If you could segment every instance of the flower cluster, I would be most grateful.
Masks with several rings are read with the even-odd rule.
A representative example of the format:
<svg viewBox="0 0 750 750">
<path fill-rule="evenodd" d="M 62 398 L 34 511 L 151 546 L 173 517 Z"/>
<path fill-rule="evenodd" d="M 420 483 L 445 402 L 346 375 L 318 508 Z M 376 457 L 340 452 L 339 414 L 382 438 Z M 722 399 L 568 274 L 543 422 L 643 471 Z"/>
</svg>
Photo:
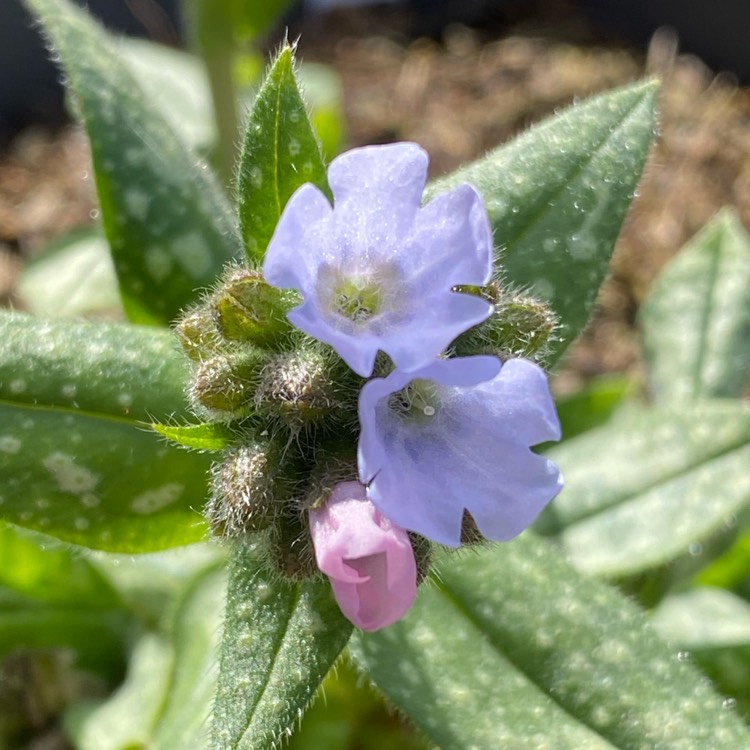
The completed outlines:
<svg viewBox="0 0 750 750">
<path fill-rule="evenodd" d="M 331 347 L 364 382 L 358 393 L 357 480 L 337 483 L 328 497 L 314 504 L 308 514 L 317 565 L 330 579 L 341 610 L 356 625 L 370 631 L 394 622 L 406 612 L 415 597 L 418 572 L 410 537 L 417 535 L 455 548 L 470 527 L 489 540 L 508 541 L 527 527 L 563 486 L 558 468 L 530 447 L 560 437 L 559 424 L 543 370 L 525 358 L 502 360 L 493 354 L 468 352 L 469 356 L 456 356 L 455 340 L 492 316 L 496 308 L 482 291 L 492 280 L 492 233 L 481 197 L 470 185 L 461 185 L 421 206 L 427 171 L 427 155 L 417 144 L 403 143 L 354 149 L 332 161 L 328 174 L 334 205 L 314 185 L 304 185 L 290 198 L 267 250 L 262 275 L 273 288 L 296 291 L 302 301 L 286 314 L 297 330 Z"/>
<path fill-rule="evenodd" d="M 270 563 L 286 577 L 298 578 L 325 572 L 344 615 L 360 628 L 373 631 L 399 619 L 409 608 L 428 569 L 431 542 L 454 547 L 474 540 L 509 540 L 527 527 L 562 487 L 558 468 L 530 448 L 559 436 L 559 425 L 544 373 L 532 360 L 542 356 L 555 319 L 544 304 L 527 296 L 505 292 L 493 270 L 492 236 L 482 199 L 472 187 L 463 184 L 422 206 L 427 170 L 426 152 L 410 143 L 351 150 L 331 162 L 328 174 L 333 203 L 313 185 L 303 185 L 288 201 L 265 255 L 263 268 L 231 267 L 201 304 L 185 313 L 175 331 L 190 361 L 191 375 L 187 395 L 198 418 L 214 425 L 223 453 L 211 472 L 211 497 L 204 511 L 215 533 L 229 538 L 262 535 Z"/>
</svg>

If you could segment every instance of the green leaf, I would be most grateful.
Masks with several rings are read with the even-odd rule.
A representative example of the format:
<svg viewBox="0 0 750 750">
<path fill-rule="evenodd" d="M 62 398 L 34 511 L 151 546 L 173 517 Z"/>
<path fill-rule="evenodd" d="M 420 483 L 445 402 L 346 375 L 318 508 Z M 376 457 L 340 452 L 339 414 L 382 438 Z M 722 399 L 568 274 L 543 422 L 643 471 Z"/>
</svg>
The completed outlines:
<svg viewBox="0 0 750 750">
<path fill-rule="evenodd" d="M 309 105 L 310 115 L 313 131 L 320 138 L 321 148 L 325 160 L 330 160 L 340 152 L 345 136 L 345 127 L 342 101 L 343 93 L 340 77 L 334 68 L 328 65 L 319 63 L 304 62 L 299 64 L 297 71 L 304 99 Z"/>
<path fill-rule="evenodd" d="M 114 586 L 129 611 L 148 629 L 162 629 L 176 607 L 175 603 L 195 581 L 225 562 L 225 546 L 208 542 L 203 542 L 136 556 L 93 551 L 87 556 Z"/>
<path fill-rule="evenodd" d="M 533 294 L 549 302 L 562 323 L 552 348 L 554 360 L 584 327 L 609 263 L 613 247 L 634 192 L 653 136 L 655 107 L 658 83 L 647 80 L 594 98 L 571 108 L 537 126 L 478 161 L 429 186 L 428 198 L 466 181 L 475 186 L 484 197 L 499 249 L 498 264 L 508 284 L 530 288 Z"/>
<path fill-rule="evenodd" d="M 50 244 L 41 255 L 33 259 L 23 270 L 17 282 L 17 288 L 26 310 L 41 316 L 73 317 L 95 313 L 120 313 L 121 305 L 114 268 L 107 243 L 99 228 L 93 226 L 75 230 Z"/>
<path fill-rule="evenodd" d="M 621 375 L 596 377 L 584 389 L 576 393 L 556 398 L 556 406 L 562 429 L 563 439 L 569 439 L 589 430 L 604 424 L 611 418 L 615 411 L 634 390 L 634 382 L 629 378 Z"/>
<path fill-rule="evenodd" d="M 181 138 L 191 151 L 204 155 L 209 153 L 216 141 L 216 127 L 211 114 L 211 96 L 207 75 L 200 58 L 184 51 L 153 42 L 126 36 L 118 40 L 118 52 L 128 64 L 139 85 L 170 126 Z"/>
<path fill-rule="evenodd" d="M 640 312 L 650 386 L 655 400 L 680 402 L 713 397 L 740 397 L 747 382 L 750 369 L 750 238 L 734 213 L 728 210 L 717 215 L 677 256 L 659 276 Z"/>
<path fill-rule="evenodd" d="M 723 709 L 721 700 L 690 665 L 682 663 L 654 634 L 642 613 L 620 594 L 601 583 L 577 574 L 550 546 L 528 534 L 510 543 L 483 549 L 440 567 L 440 585 L 426 586 L 408 616 L 388 629 L 355 637 L 352 649 L 360 665 L 383 691 L 441 750 L 468 750 L 476 747 L 518 749 L 550 747 L 556 750 L 632 750 L 657 747 L 661 750 L 732 750 L 750 745 L 750 734 L 734 713 Z"/>
<path fill-rule="evenodd" d="M 178 351 L 174 336 L 170 331 L 120 324 L 90 323 L 44 320 L 18 313 L 0 311 L 0 402 L 40 407 L 54 407 L 134 420 L 148 421 L 188 415 L 184 387 L 188 372 L 185 357 Z"/>
<path fill-rule="evenodd" d="M 328 582 L 316 578 L 296 584 L 280 578 L 278 573 L 269 570 L 259 551 L 252 546 L 244 547 L 238 544 L 231 564 L 224 639 L 222 644 L 218 688 L 214 712 L 213 749 L 218 750 L 258 750 L 276 745 L 293 730 L 300 716 L 312 699 L 318 686 L 348 640 L 352 625 L 346 621 L 333 600 Z"/>
<path fill-rule="evenodd" d="M 292 0 L 265 0 L 261 4 L 255 0 L 220 0 L 219 3 L 213 0 L 211 4 L 212 8 L 219 4 L 226 6 L 228 15 L 231 20 L 235 34 L 240 38 L 252 40 L 269 29 L 272 24 L 281 20 L 286 9 L 292 5 Z"/>
<path fill-rule="evenodd" d="M 695 577 L 695 582 L 700 585 L 728 588 L 744 588 L 743 584 L 747 585 L 750 581 L 748 574 L 750 567 L 750 530 L 746 529 L 747 524 L 742 524 L 737 537 L 726 551 L 701 570 Z"/>
<path fill-rule="evenodd" d="M 566 482 L 564 490 L 541 517 L 535 529 L 548 534 L 556 534 L 573 564 L 582 571 L 608 576 L 629 575 L 663 565 L 683 555 L 736 523 L 736 515 L 750 504 L 750 414 L 736 401 L 705 401 L 689 409 L 631 409 L 604 426 L 548 450 L 545 454 L 561 466 Z"/>
<path fill-rule="evenodd" d="M 64 649 L 70 656 L 76 667 L 95 671 L 106 678 L 115 678 L 122 669 L 125 648 L 132 622 L 124 608 L 121 598 L 97 567 L 75 550 L 45 536 L 0 523 L 0 660 L 13 651 Z"/>
<path fill-rule="evenodd" d="M 148 101 L 126 62 L 118 55 L 116 42 L 85 13 L 66 0 L 25 0 L 29 8 L 38 15 L 65 68 L 84 125 L 89 137 L 104 230 L 111 246 L 124 307 L 131 321 L 162 325 L 174 319 L 181 309 L 198 298 L 201 288 L 211 284 L 227 261 L 242 254 L 231 211 L 207 170 L 199 166 L 156 106 Z"/>
<path fill-rule="evenodd" d="M 117 611 L 91 610 L 68 605 L 43 606 L 32 602 L 17 602 L 10 606 L 0 606 L 0 661 L 14 651 L 65 649 L 77 668 L 92 671 L 108 679 L 116 677 L 122 671 L 125 655 L 125 651 L 132 623 L 125 613 Z"/>
<path fill-rule="evenodd" d="M 168 697 L 149 745 L 150 750 L 203 750 L 207 747 L 210 730 L 209 720 L 216 686 L 218 647 L 223 624 L 222 619 L 226 589 L 224 572 L 213 570 L 203 575 L 191 584 L 178 604 L 171 632 L 175 653 Z"/>
<path fill-rule="evenodd" d="M 121 420 L 62 411 L 0 404 L 0 474 L 3 478 L 0 506 L 0 517 L 9 522 L 87 547 L 122 552 L 144 552 L 200 541 L 208 533 L 200 511 L 207 494 L 207 474 L 211 458 L 165 445 L 156 434 Z"/>
<path fill-rule="evenodd" d="M 652 614 L 653 624 L 659 634 L 682 649 L 682 657 L 692 659 L 714 682 L 718 690 L 728 696 L 724 705 L 736 707 L 746 721 L 750 718 L 750 604 L 729 592 L 721 589 L 704 587 L 691 590 L 666 598 Z"/>
<path fill-rule="evenodd" d="M 652 612 L 652 620 L 657 630 L 664 638 L 685 648 L 693 650 L 704 650 L 741 645 L 750 645 L 750 604 L 730 592 L 718 588 L 702 587 L 669 596 Z"/>
<path fill-rule="evenodd" d="M 257 96 L 249 116 L 241 156 L 238 188 L 240 224 L 248 256 L 253 263 L 261 262 L 282 211 L 292 193 L 303 183 L 311 182 L 329 195 L 325 168 L 317 138 L 311 126 L 295 75 L 293 49 L 286 44 L 273 63 Z"/>
<path fill-rule="evenodd" d="M 0 473 L 4 480 L 0 495 L 0 518 L 84 546 L 117 551 L 140 552 L 198 541 L 206 534 L 200 511 L 207 492 L 206 475 L 211 460 L 205 456 L 188 453 L 167 445 L 137 419 L 168 418 L 186 411 L 183 390 L 185 364 L 169 331 L 132 326 L 43 321 L 19 313 L 0 314 L 0 333 L 5 344 L 0 352 Z"/>
<path fill-rule="evenodd" d="M 126 750 L 137 747 L 147 747 L 152 750 L 205 750 L 209 728 L 208 722 L 216 680 L 216 656 L 221 628 L 221 615 L 225 592 L 224 577 L 220 570 L 205 570 L 188 583 L 172 616 L 167 635 L 148 633 L 136 644 L 127 678 L 113 696 L 92 710 L 74 707 L 67 717 L 67 728 L 80 750 Z"/>
<path fill-rule="evenodd" d="M 170 670 L 173 664 L 174 654 L 169 642 L 162 636 L 152 633 L 148 633 L 142 636 L 134 648 L 126 680 L 109 700 L 92 710 L 84 706 L 76 707 L 67 720 L 67 730 L 80 750 L 128 750 L 135 748 L 147 747 L 152 729 L 160 709 L 168 694 Z"/>
<path fill-rule="evenodd" d="M 122 608 L 122 602 L 116 591 L 95 565 L 68 546 L 62 545 L 47 537 L 5 524 L 0 522 L 0 586 L 40 603 L 100 610 Z"/>
<path fill-rule="evenodd" d="M 185 9 L 190 12 L 195 34 L 201 38 L 203 46 L 210 50 L 219 45 L 225 46 L 229 43 L 244 43 L 256 41 L 259 35 L 266 32 L 274 22 L 280 21 L 285 10 L 292 4 L 292 0 L 265 0 L 261 2 L 254 0 L 186 0 Z"/>
<path fill-rule="evenodd" d="M 153 423 L 152 428 L 158 433 L 173 443 L 187 448 L 210 452 L 222 450 L 227 447 L 234 437 L 232 432 L 226 426 L 219 424 L 179 425 L 168 425 Z"/>
</svg>

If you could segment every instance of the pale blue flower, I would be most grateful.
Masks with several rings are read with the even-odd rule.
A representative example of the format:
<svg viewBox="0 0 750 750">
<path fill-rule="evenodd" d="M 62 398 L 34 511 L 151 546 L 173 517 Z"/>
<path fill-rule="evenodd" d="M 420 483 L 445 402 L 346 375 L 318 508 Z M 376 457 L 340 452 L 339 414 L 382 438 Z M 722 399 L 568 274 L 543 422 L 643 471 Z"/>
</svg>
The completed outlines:
<svg viewBox="0 0 750 750">
<path fill-rule="evenodd" d="M 361 430 L 358 452 L 360 480 L 368 486 L 367 498 L 395 524 L 446 545 L 459 546 L 464 509 L 471 514 L 480 532 L 489 540 L 508 541 L 529 526 L 544 507 L 562 489 L 562 477 L 555 464 L 530 450 L 531 445 L 560 438 L 560 428 L 544 371 L 525 359 L 511 359 L 502 366 L 496 357 L 476 356 L 436 361 L 412 374 L 396 370 L 384 379 L 373 379 L 362 388 L 359 403 Z"/>
<path fill-rule="evenodd" d="M 321 191 L 307 183 L 291 196 L 268 247 L 264 263 L 264 277 L 273 286 L 298 290 L 303 303 L 288 314 L 289 320 L 302 331 L 332 346 L 354 371 L 363 376 L 371 375 L 378 350 L 385 351 L 401 371 L 414 371 L 435 359 L 459 334 L 489 317 L 491 306 L 479 297 L 452 291 L 456 285 L 483 285 L 490 279 L 492 259 L 492 237 L 484 205 L 476 190 L 464 184 L 420 207 L 427 171 L 427 154 L 414 143 L 358 148 L 340 155 L 331 164 L 327 175 L 334 199 L 333 208 Z"/>
</svg>

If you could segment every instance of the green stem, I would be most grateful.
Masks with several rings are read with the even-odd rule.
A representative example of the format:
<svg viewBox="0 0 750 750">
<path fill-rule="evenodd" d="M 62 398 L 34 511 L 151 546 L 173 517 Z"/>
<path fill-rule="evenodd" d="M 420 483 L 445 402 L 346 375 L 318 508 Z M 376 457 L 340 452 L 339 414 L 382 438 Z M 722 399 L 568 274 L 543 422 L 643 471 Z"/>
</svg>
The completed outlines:
<svg viewBox="0 0 750 750">
<path fill-rule="evenodd" d="M 218 149 L 217 166 L 221 179 L 225 186 L 229 186 L 233 180 L 239 152 L 237 101 L 233 69 L 235 49 L 235 42 L 231 20 L 222 4 L 206 0 L 183 0 L 188 36 L 194 49 L 203 60 L 206 67 L 211 91 L 218 136 Z"/>
<path fill-rule="evenodd" d="M 233 181 L 239 152 L 238 120 L 233 72 L 233 47 L 231 39 L 227 39 L 227 44 L 221 48 L 215 47 L 211 52 L 206 51 L 203 56 L 207 69 L 218 133 L 218 153 L 217 166 L 223 184 L 228 185 Z"/>
</svg>

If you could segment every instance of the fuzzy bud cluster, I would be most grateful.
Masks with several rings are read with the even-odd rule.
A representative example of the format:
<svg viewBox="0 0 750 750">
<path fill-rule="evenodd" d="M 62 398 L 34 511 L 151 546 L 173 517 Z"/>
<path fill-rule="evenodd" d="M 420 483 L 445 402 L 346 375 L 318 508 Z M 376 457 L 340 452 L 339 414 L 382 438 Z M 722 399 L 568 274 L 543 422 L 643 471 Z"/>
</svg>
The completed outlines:
<svg viewBox="0 0 750 750">
<path fill-rule="evenodd" d="M 231 436 L 211 473 L 211 497 L 204 511 L 216 535 L 228 538 L 262 534 L 270 560 L 281 575 L 294 579 L 325 572 L 344 615 L 366 631 L 382 627 L 405 615 L 428 572 L 433 542 L 449 546 L 510 539 L 525 529 L 561 488 L 560 470 L 531 447 L 559 437 L 559 425 L 544 373 L 533 361 L 543 360 L 556 324 L 553 313 L 535 298 L 506 291 L 493 276 L 492 234 L 481 197 L 470 185 L 462 185 L 422 206 L 427 163 L 425 153 L 412 143 L 354 150 L 332 161 L 328 174 L 334 205 L 313 185 L 303 185 L 288 201 L 260 269 L 232 267 L 200 305 L 186 312 L 175 330 L 192 368 L 187 391 L 195 415 Z"/>
<path fill-rule="evenodd" d="M 267 285 L 258 271 L 233 267 L 199 306 L 188 311 L 175 326 L 178 339 L 191 364 L 192 375 L 186 391 L 195 414 L 205 422 L 224 424 L 237 436 L 211 470 L 211 495 L 204 512 L 216 534 L 227 539 L 260 532 L 267 535 L 272 560 L 281 573 L 292 579 L 314 574 L 317 569 L 305 512 L 323 506 L 339 484 L 357 479 L 356 458 L 352 449 L 358 437 L 357 398 L 364 380 L 351 371 L 335 352 L 292 328 L 284 316 L 294 301 L 293 296 Z M 485 353 L 505 357 L 522 355 L 540 357 L 555 327 L 554 317 L 544 304 L 528 296 L 504 294 L 495 280 L 486 286 L 460 290 L 480 296 L 494 304 L 490 317 L 457 338 L 452 347 L 458 355 Z M 416 561 L 418 583 L 428 574 L 432 545 L 424 536 L 410 531 L 408 536 Z M 486 542 L 470 514 L 463 513 L 461 541 L 462 545 Z M 388 357 L 381 355 L 375 360 L 374 375 L 387 376 L 394 368 Z"/>
<path fill-rule="evenodd" d="M 493 304 L 493 310 L 488 319 L 458 337 L 454 344 L 454 350 L 457 355 L 462 356 L 480 353 L 495 355 L 502 359 L 525 358 L 538 362 L 545 362 L 558 325 L 557 318 L 548 305 L 528 294 L 504 290 L 499 281 L 493 281 L 485 287 L 465 290 L 483 297 Z"/>
<path fill-rule="evenodd" d="M 292 578 L 316 573 L 310 537 L 303 515 L 312 503 L 313 486 L 320 492 L 320 455 L 326 444 L 347 457 L 337 467 L 340 477 L 356 478 L 355 456 L 351 448 L 356 439 L 357 396 L 363 380 L 349 369 L 333 350 L 296 331 L 288 322 L 285 314 L 295 301 L 295 295 L 270 287 L 259 272 L 233 266 L 201 304 L 187 311 L 176 325 L 177 337 L 190 362 L 191 374 L 186 391 L 193 411 L 202 422 L 223 424 L 234 437 L 212 469 L 210 485 L 211 495 L 204 512 L 215 534 L 226 539 L 259 532 L 267 535 L 271 555 L 279 571 Z"/>
</svg>

